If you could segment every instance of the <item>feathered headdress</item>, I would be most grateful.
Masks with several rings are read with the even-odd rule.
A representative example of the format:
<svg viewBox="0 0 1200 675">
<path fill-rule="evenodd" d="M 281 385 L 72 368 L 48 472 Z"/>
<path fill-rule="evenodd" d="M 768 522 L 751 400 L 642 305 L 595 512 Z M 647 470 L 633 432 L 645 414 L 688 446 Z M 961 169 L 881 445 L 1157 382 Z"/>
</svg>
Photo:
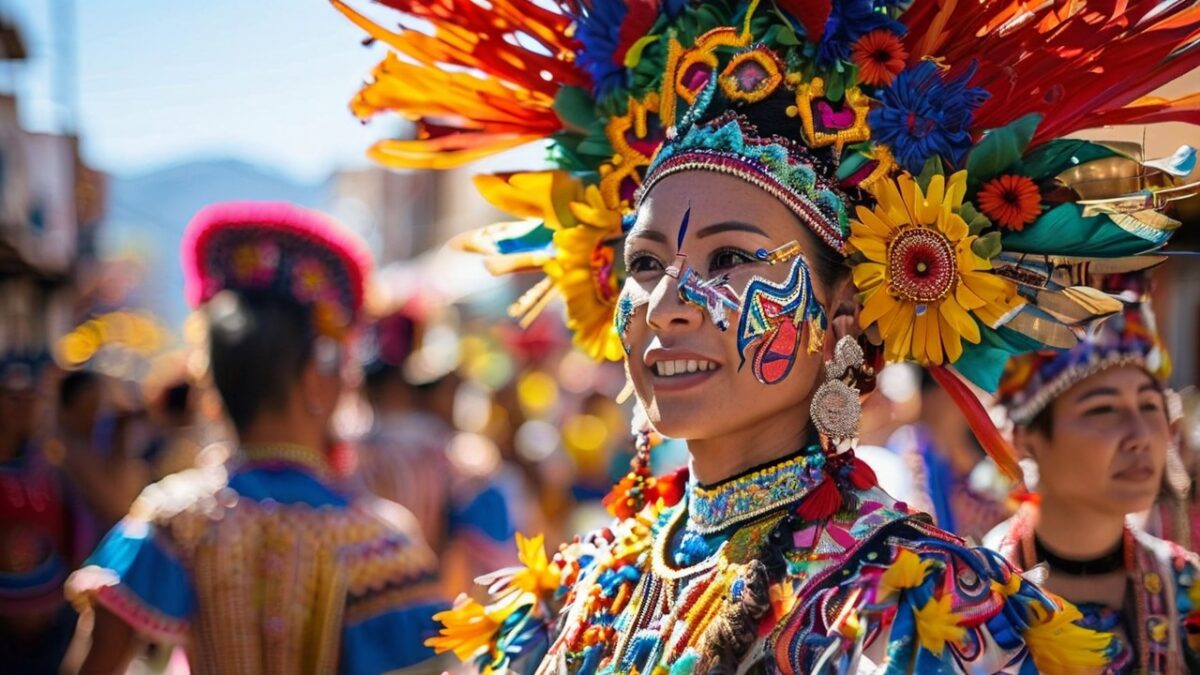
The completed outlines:
<svg viewBox="0 0 1200 675">
<path fill-rule="evenodd" d="M 711 0 L 494 0 L 484 5 L 462 0 L 380 0 L 414 21 L 394 32 L 377 25 L 340 0 L 331 1 L 354 22 L 393 49 L 351 105 L 361 119 L 392 111 L 417 122 L 416 139 L 383 141 L 370 150 L 373 158 L 392 167 L 446 168 L 532 141 L 547 141 L 554 170 L 478 177 L 477 185 L 488 200 L 522 220 L 476 231 L 462 241 L 466 248 L 488 254 L 493 272 L 541 269 L 547 277 L 513 305 L 513 314 L 529 321 L 557 293 L 564 297 L 577 344 L 596 357 L 619 358 L 623 354 L 612 323 L 624 274 L 617 250 L 641 189 L 677 169 L 712 169 L 746 177 L 783 200 L 823 241 L 845 254 L 864 303 L 860 321 L 890 360 L 921 362 L 963 404 L 984 444 L 995 451 L 1001 440 L 960 377 L 994 391 L 1008 355 L 1045 347 L 1070 348 L 1088 322 L 1120 311 L 1121 302 L 1084 284 L 1087 275 L 1149 268 L 1178 223 L 1162 213 L 1167 204 L 1198 192 L 1180 181 L 1195 165 L 1195 152 L 1186 147 L 1170 161 L 1142 163 L 1106 145 L 1063 137 L 1091 126 L 1169 121 L 1200 122 L 1200 95 L 1167 102 L 1146 94 L 1200 64 L 1200 8 L 1193 3 L 1152 0 L 966 2 L 961 0 Z M 792 125 L 784 139 L 747 121 L 766 107 L 774 125 Z M 1103 177 L 1135 175 L 1132 187 Z"/>
</svg>

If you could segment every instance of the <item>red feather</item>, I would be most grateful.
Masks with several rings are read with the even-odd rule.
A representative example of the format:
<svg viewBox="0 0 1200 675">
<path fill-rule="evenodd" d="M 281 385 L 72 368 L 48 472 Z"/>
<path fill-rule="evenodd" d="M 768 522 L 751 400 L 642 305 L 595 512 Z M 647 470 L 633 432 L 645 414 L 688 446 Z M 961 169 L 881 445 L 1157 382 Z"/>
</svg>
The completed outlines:
<svg viewBox="0 0 1200 675">
<path fill-rule="evenodd" d="M 629 0 L 627 11 L 619 29 L 619 38 L 617 46 L 612 55 L 612 62 L 617 66 L 623 65 L 626 54 L 633 44 L 643 37 L 649 34 L 658 18 L 660 10 L 660 0 Z"/>
<path fill-rule="evenodd" d="M 1185 110 L 1176 111 L 1171 104 L 1121 111 L 1155 89 L 1200 66 L 1200 49 L 1191 48 L 1200 36 L 1200 8 L 1186 2 L 1165 3 L 1160 0 L 1057 0 L 1053 2 L 970 2 L 963 0 L 915 3 L 901 18 L 908 27 L 907 45 L 913 62 L 929 56 L 943 60 L 957 73 L 977 62 L 978 71 L 970 84 L 986 88 L 992 97 L 975 112 L 974 132 L 1002 126 L 1028 113 L 1041 113 L 1044 117 L 1033 141 L 1034 145 L 1083 129 L 1119 121 L 1124 124 L 1171 119 L 1193 119 L 1193 114 Z"/>
<path fill-rule="evenodd" d="M 1007 477 L 1018 482 L 1022 476 L 1015 452 L 993 423 L 990 417 L 972 391 L 960 380 L 958 376 L 944 366 L 936 365 L 927 367 L 934 379 L 954 401 L 962 412 L 975 436 L 983 448 Z"/>
<path fill-rule="evenodd" d="M 781 10 L 798 21 L 804 28 L 808 40 L 815 43 L 819 41 L 823 34 L 824 29 L 832 8 L 831 0 L 777 0 L 776 4 Z"/>
</svg>

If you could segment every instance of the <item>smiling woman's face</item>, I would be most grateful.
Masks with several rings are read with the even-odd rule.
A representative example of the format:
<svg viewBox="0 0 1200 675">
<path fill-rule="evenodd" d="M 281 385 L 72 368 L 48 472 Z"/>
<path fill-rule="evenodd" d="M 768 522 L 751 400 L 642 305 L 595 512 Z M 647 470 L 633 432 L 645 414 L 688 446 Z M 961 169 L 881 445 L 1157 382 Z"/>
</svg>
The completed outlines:
<svg viewBox="0 0 1200 675">
<path fill-rule="evenodd" d="M 762 384 L 752 372 L 753 346 L 741 368 L 737 340 L 739 311 L 729 309 L 727 330 L 718 329 L 706 308 L 680 299 L 677 279 L 667 272 L 679 252 L 687 256 L 679 271 L 691 267 L 704 280 L 728 274 L 730 287 L 740 297 L 754 276 L 782 286 L 788 280 L 793 261 L 772 265 L 755 258 L 756 250 L 771 250 L 793 241 L 798 242 L 804 261 L 814 261 L 812 246 L 820 246 L 795 215 L 773 196 L 735 177 L 708 171 L 692 171 L 670 175 L 656 184 L 643 201 L 635 224 L 626 241 L 626 263 L 629 273 L 624 292 L 635 305 L 622 338 L 629 351 L 627 366 L 635 391 L 656 429 L 667 436 L 692 440 L 717 439 L 760 424 L 776 429 L 803 428 L 808 418 L 807 404 L 817 382 L 824 356 L 808 352 L 809 330 L 804 322 L 797 329 L 794 365 L 777 384 Z M 809 267 L 816 298 L 825 306 L 826 292 Z M 688 224 L 681 250 L 677 251 L 677 239 L 686 214 Z M 784 372 L 776 361 L 774 373 Z"/>
<path fill-rule="evenodd" d="M 1150 508 L 1159 492 L 1170 434 L 1163 393 L 1151 377 L 1138 366 L 1123 366 L 1108 369 L 1084 379 L 1055 399 L 1049 410 L 1051 423 L 1047 433 L 1023 428 L 1017 431 L 1016 441 L 1038 464 L 1039 490 L 1046 498 L 1084 506 L 1111 515 L 1122 515 Z"/>
</svg>

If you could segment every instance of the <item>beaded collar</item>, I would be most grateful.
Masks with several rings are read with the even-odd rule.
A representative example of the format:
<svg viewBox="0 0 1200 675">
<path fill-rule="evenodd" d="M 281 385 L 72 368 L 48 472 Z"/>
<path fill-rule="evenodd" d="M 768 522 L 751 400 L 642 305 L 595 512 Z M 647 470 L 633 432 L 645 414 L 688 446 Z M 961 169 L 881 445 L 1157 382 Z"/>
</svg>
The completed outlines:
<svg viewBox="0 0 1200 675">
<path fill-rule="evenodd" d="M 763 515 L 789 504 L 799 501 L 824 480 L 825 458 L 818 445 L 812 445 L 794 454 L 751 469 L 743 473 L 710 486 L 701 485 L 693 479 L 689 483 L 688 530 L 703 534 L 714 533 Z"/>
<path fill-rule="evenodd" d="M 244 466 L 257 465 L 291 465 L 296 466 L 313 474 L 322 479 L 328 478 L 330 474 L 330 468 L 326 457 L 321 453 L 308 447 L 294 444 L 271 444 L 273 445 L 243 446 L 239 449 L 238 455 Z"/>
</svg>

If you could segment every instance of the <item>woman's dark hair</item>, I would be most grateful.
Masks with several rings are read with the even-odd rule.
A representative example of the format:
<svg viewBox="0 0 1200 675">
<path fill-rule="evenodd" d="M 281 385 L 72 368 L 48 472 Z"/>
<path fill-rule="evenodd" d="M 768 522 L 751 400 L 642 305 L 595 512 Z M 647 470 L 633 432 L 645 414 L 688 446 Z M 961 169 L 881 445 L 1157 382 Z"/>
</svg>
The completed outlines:
<svg viewBox="0 0 1200 675">
<path fill-rule="evenodd" d="M 303 369 L 312 356 L 316 336 L 308 308 L 277 297 L 228 291 L 217 294 L 206 306 L 209 325 L 210 366 L 215 387 L 235 428 L 243 432 L 263 410 L 282 410 Z"/>
<path fill-rule="evenodd" d="M 1051 438 L 1053 431 L 1053 407 L 1052 402 L 1036 414 L 1035 417 L 1023 426 L 1028 430 L 1037 433 L 1047 438 Z"/>
</svg>

